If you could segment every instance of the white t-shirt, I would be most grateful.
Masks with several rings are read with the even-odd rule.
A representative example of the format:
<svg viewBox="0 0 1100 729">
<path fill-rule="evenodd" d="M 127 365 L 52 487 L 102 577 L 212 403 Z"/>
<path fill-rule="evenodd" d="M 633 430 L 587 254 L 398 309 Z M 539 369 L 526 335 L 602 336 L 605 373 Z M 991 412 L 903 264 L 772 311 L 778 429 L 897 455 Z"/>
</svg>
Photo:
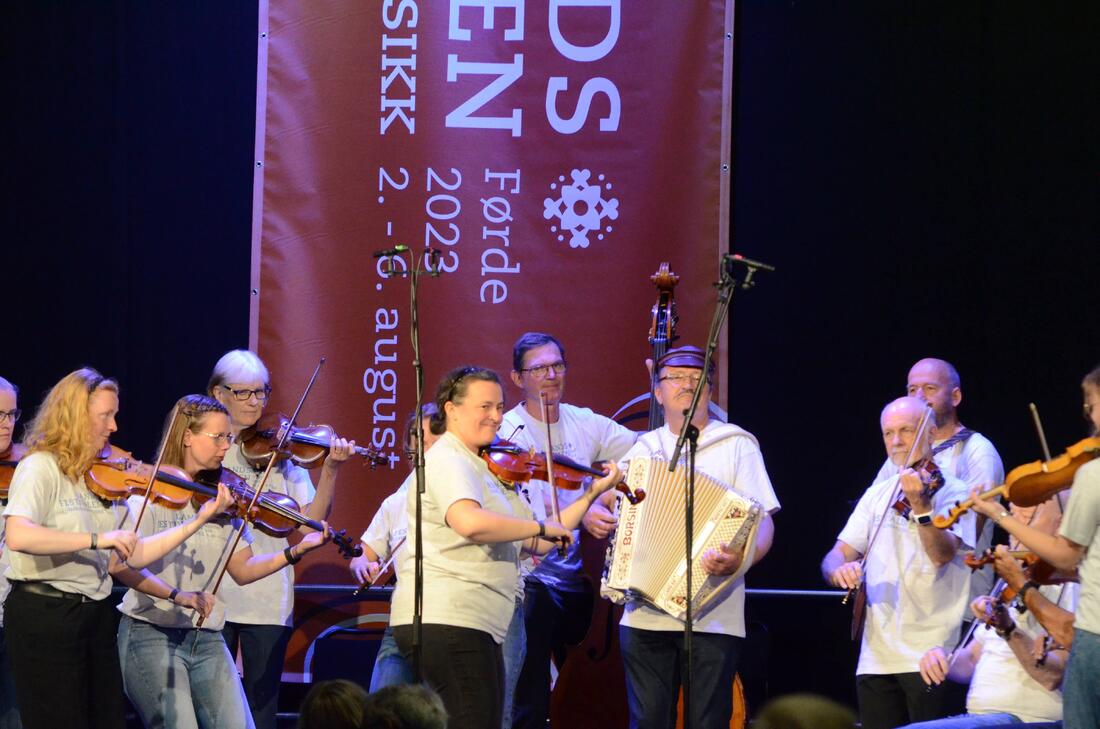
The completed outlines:
<svg viewBox="0 0 1100 729">
<path fill-rule="evenodd" d="M 1075 627 L 1100 635 L 1100 460 L 1094 460 L 1080 467 L 1075 476 L 1069 500 L 1058 532 L 1067 539 L 1089 548 L 1079 568 L 1081 591 L 1076 616 Z"/>
<path fill-rule="evenodd" d="M 934 460 L 943 473 L 953 476 L 966 484 L 969 488 L 980 487 L 987 489 L 1003 484 L 1005 475 L 1002 461 L 992 442 L 976 431 L 968 438 L 936 454 Z M 972 573 L 970 593 L 971 601 L 975 598 L 987 594 L 991 591 L 995 578 L 993 567 L 989 565 Z M 983 524 L 981 533 L 976 536 L 975 551 L 980 554 L 991 548 L 993 535 L 993 524 L 991 519 L 982 519 Z M 887 458 L 873 482 L 881 481 L 898 473 L 898 468 Z M 945 441 L 939 440 L 934 442 L 934 447 Z"/>
<path fill-rule="evenodd" d="M 1028 674 L 1006 641 L 1002 639 L 992 630 L 984 626 L 977 628 L 974 639 L 982 642 L 981 653 L 972 678 L 967 698 L 967 711 L 972 714 L 1011 713 L 1025 722 L 1048 722 L 1062 720 L 1062 691 L 1049 691 Z M 1039 589 L 1044 596 L 1069 611 L 1073 611 L 1077 594 L 1077 584 L 1067 584 L 1063 586 L 1045 586 Z M 1034 637 L 1045 632 L 1030 611 L 1020 613 L 1013 608 L 1012 616 L 1019 626 Z"/>
<path fill-rule="evenodd" d="M 220 516 L 205 524 L 183 543 L 160 559 L 149 564 L 146 569 L 171 586 L 183 591 L 212 591 L 225 562 L 241 520 Z M 191 609 L 175 605 L 171 600 L 157 598 L 130 588 L 119 605 L 120 612 L 133 618 L 166 628 L 194 628 L 198 620 L 198 613 Z M 146 537 L 179 526 L 193 518 L 197 511 L 190 503 L 180 510 L 172 510 L 150 502 L 138 526 L 139 536 Z M 215 606 L 203 625 L 203 630 L 220 631 L 224 625 L 226 608 L 219 592 Z M 252 541 L 251 530 L 246 526 L 236 551 L 246 549 Z M 140 513 L 142 497 L 130 497 L 130 508 L 134 515 Z"/>
<path fill-rule="evenodd" d="M 24 457 L 16 468 L 9 490 L 9 502 L 3 513 L 4 517 L 17 516 L 26 517 L 39 526 L 65 532 L 100 534 L 129 527 L 132 519 L 125 500 L 104 503 L 88 490 L 84 484 L 72 481 L 61 472 L 52 453 L 40 451 Z M 4 575 L 10 580 L 41 581 L 65 592 L 82 594 L 98 601 L 109 595 L 113 583 L 107 569 L 113 549 L 85 550 L 59 555 L 37 556 L 6 549 L 8 564 Z"/>
<path fill-rule="evenodd" d="M 489 633 L 498 644 L 503 643 L 514 609 L 521 541 L 486 544 L 478 544 L 463 537 L 445 523 L 446 511 L 457 501 L 467 499 L 477 502 L 483 509 L 507 516 L 524 517 L 524 512 L 515 494 L 506 490 L 489 471 L 485 463 L 450 432 L 443 434 L 426 455 L 426 487 L 422 498 L 424 595 L 423 600 L 423 622 L 475 629 Z M 412 624 L 414 584 L 415 526 L 413 522 L 415 488 L 407 491 L 407 518 L 410 524 L 408 547 L 398 561 L 398 581 L 391 598 L 391 626 Z"/>
<path fill-rule="evenodd" d="M 228 574 L 222 584 L 218 596 L 226 602 L 226 621 L 247 624 L 290 626 L 293 613 L 295 572 L 291 565 L 246 586 L 239 586 Z M 289 495 L 304 510 L 314 499 L 315 489 L 308 473 L 305 469 L 285 461 L 274 469 L 265 486 L 264 491 Z M 246 479 L 253 488 L 258 484 L 263 472 L 252 468 L 244 459 L 237 443 L 227 453 L 222 465 Z M 256 527 L 253 531 L 252 551 L 257 556 L 283 551 L 290 544 L 286 537 L 271 537 Z"/>
<path fill-rule="evenodd" d="M 373 550 L 381 562 L 387 560 L 400 542 L 406 537 L 408 520 L 407 493 L 411 485 L 415 489 L 415 472 L 408 475 L 396 491 L 384 499 L 368 527 L 361 536 L 361 541 Z"/>
<path fill-rule="evenodd" d="M 886 519 L 867 558 L 864 570 L 867 593 L 866 620 L 856 675 L 917 672 L 920 657 L 933 646 L 954 646 L 969 599 L 970 570 L 963 561 L 964 554 L 971 551 L 974 538 L 974 513 L 969 511 L 949 529 L 962 541 L 952 561 L 937 569 L 921 545 L 918 529 L 936 529 L 931 526 L 920 526 L 889 507 L 901 494 L 898 477 L 892 476 L 870 486 L 863 495 L 838 538 L 861 554 L 866 554 L 869 542 L 888 508 Z M 934 511 L 940 513 L 967 497 L 967 484 L 945 473 L 945 484 L 932 497 Z"/>
<path fill-rule="evenodd" d="M 550 429 L 556 455 L 565 457 L 586 466 L 598 461 L 618 461 L 633 446 L 639 434 L 592 410 L 562 403 L 559 408 L 559 420 L 551 425 Z M 572 543 L 565 556 L 559 556 L 556 549 L 542 556 L 536 569 L 533 559 L 524 559 L 521 568 L 523 575 L 529 574 L 543 584 L 564 591 L 579 591 L 584 588 L 581 578 L 580 529 L 573 531 Z M 505 414 L 499 433 L 523 448 L 533 448 L 540 453 L 545 451 L 546 425 L 528 414 L 522 402 Z M 547 482 L 532 479 L 526 486 L 531 508 L 538 519 L 546 519 Z M 559 508 L 563 510 L 583 495 L 583 489 L 569 490 L 557 489 Z"/>
<path fill-rule="evenodd" d="M 756 438 L 738 426 L 711 419 L 700 434 L 696 460 L 696 469 L 759 503 L 767 513 L 774 514 L 780 506 L 769 479 Z M 744 615 L 745 583 L 742 577 L 737 579 L 724 597 L 716 598 L 712 606 L 700 616 L 693 616 L 695 632 L 722 634 L 745 637 Z M 684 622 L 638 599 L 627 603 L 621 624 L 632 628 L 659 631 L 683 631 Z M 641 456 L 671 458 L 678 435 L 672 432 L 667 424 L 658 429 L 644 434 L 622 459 L 624 468 L 628 459 Z"/>
</svg>

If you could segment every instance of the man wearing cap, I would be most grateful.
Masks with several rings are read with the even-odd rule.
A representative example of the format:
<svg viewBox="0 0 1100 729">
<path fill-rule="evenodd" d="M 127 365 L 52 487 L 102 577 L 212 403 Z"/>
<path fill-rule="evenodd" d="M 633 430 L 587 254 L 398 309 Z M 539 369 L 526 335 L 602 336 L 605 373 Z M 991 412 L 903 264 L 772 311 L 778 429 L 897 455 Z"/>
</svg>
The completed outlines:
<svg viewBox="0 0 1100 729">
<path fill-rule="evenodd" d="M 564 557 L 553 551 L 543 557 L 537 568 L 529 559 L 521 566 L 522 614 L 516 618 L 505 642 L 505 729 L 512 718 L 514 729 L 545 728 L 549 712 L 551 656 L 560 654 L 565 645 L 579 643 L 586 634 L 590 620 L 593 597 L 590 586 L 581 576 L 580 533 L 578 529 Z M 541 415 L 540 394 L 545 396 L 555 456 L 564 456 L 585 465 L 600 461 L 617 461 L 634 443 L 638 434 L 591 410 L 563 402 L 567 367 L 562 343 L 547 333 L 527 332 L 518 339 L 513 348 L 512 382 L 522 391 L 525 398 L 505 414 L 499 434 L 521 446 L 545 452 L 547 427 Z M 536 518 L 544 518 L 549 485 L 533 479 L 527 489 Z M 583 527 L 595 536 L 604 537 L 615 521 L 606 510 L 584 517 Z M 559 507 L 563 509 L 582 495 L 584 491 L 558 491 Z M 512 684 L 515 688 L 513 711 L 508 713 Z M 516 621 L 526 623 L 526 649 L 520 644 L 525 628 Z M 509 665 L 522 661 L 522 670 L 514 671 Z"/>
<path fill-rule="evenodd" d="M 774 533 L 773 515 L 780 507 L 765 468 L 756 437 L 739 427 L 710 418 L 706 405 L 709 400 L 713 366 L 703 378 L 704 352 L 697 347 L 687 346 L 670 350 L 656 363 L 654 396 L 663 408 L 666 425 L 642 435 L 623 459 L 638 457 L 670 459 L 696 388 L 704 388 L 693 422 L 700 431 L 695 469 L 758 502 L 767 513 L 759 527 L 753 560 L 757 563 L 770 549 Z M 665 728 L 674 714 L 681 683 L 684 622 L 640 600 L 628 601 L 620 626 L 621 649 L 625 668 L 632 729 Z M 739 577 L 724 596 L 716 599 L 703 613 L 695 616 L 692 644 L 691 726 L 697 729 L 726 729 L 732 716 L 732 688 L 745 631 L 744 611 L 745 581 Z M 706 552 L 701 563 L 708 575 L 732 575 L 741 567 L 741 554 L 723 549 Z"/>
<path fill-rule="evenodd" d="M 920 661 L 925 652 L 937 646 L 955 647 L 968 601 L 970 572 L 962 559 L 974 543 L 974 515 L 969 512 L 947 530 L 934 527 L 933 516 L 967 497 L 966 484 L 944 472 L 943 485 L 933 492 L 928 489 L 928 474 L 916 471 L 905 463 L 911 452 L 915 463 L 927 458 L 938 432 L 932 420 L 920 441 L 917 437 L 923 415 L 933 416 L 926 401 L 908 395 L 888 403 L 879 416 L 883 441 L 895 473 L 873 484 L 863 494 L 834 545 L 820 564 L 824 578 L 833 586 L 851 590 L 864 583 L 866 591 L 866 609 L 856 676 L 857 695 L 861 724 L 864 729 L 889 729 L 916 721 L 927 721 L 962 712 L 965 697 L 963 688 L 949 681 L 930 689 L 920 677 Z M 904 495 L 910 508 L 904 513 L 892 507 Z"/>
</svg>

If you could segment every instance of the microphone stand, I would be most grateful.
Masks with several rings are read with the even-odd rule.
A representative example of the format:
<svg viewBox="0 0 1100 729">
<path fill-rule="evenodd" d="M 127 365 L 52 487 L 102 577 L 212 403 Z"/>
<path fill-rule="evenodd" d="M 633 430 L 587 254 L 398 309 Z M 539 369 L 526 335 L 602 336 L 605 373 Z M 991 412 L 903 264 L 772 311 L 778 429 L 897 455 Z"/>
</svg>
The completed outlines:
<svg viewBox="0 0 1100 729">
<path fill-rule="evenodd" d="M 691 713 L 693 608 L 693 587 L 692 552 L 694 528 L 695 466 L 697 448 L 700 431 L 693 423 L 704 387 L 702 385 L 710 366 L 721 329 L 732 302 L 733 295 L 738 288 L 747 290 L 754 286 L 753 276 L 757 270 L 774 271 L 774 267 L 736 255 L 725 254 L 720 265 L 720 280 L 714 285 L 718 290 L 718 296 L 708 335 L 700 383 L 695 389 L 691 403 L 684 413 L 685 418 L 669 464 L 669 471 L 674 473 L 684 446 L 688 443 L 685 498 L 685 553 L 686 581 L 683 666 L 681 671 L 683 692 L 683 729 L 691 729 L 692 719 Z M 747 269 L 743 280 L 739 281 L 733 275 L 734 264 L 744 264 Z"/>
<path fill-rule="evenodd" d="M 410 283 L 410 319 L 416 401 L 414 433 L 415 437 L 415 462 L 414 567 L 412 641 L 412 667 L 416 684 L 422 682 L 423 557 L 422 538 L 422 500 L 425 489 L 425 478 L 423 410 L 424 378 L 419 339 L 418 294 L 419 279 L 425 273 L 432 277 L 438 277 L 439 252 L 428 247 L 418 259 L 415 253 L 409 251 L 410 265 L 403 270 L 397 270 L 393 264 L 393 257 L 408 251 L 403 245 L 375 254 L 385 257 L 387 266 L 383 272 L 383 277 L 408 276 Z"/>
</svg>

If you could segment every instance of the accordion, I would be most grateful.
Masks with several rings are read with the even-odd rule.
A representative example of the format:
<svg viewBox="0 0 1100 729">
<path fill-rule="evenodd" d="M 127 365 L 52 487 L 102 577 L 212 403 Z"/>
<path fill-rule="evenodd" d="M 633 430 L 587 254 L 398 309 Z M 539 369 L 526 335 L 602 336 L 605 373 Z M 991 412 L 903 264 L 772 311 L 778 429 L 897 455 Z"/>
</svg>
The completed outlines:
<svg viewBox="0 0 1100 729">
<path fill-rule="evenodd" d="M 632 488 L 646 490 L 646 497 L 635 505 L 620 499 L 617 529 L 608 548 L 600 594 L 618 604 L 640 598 L 678 619 L 683 619 L 686 611 L 685 509 L 686 469 L 679 467 L 670 473 L 666 460 L 640 457 L 629 460 L 626 477 Z M 765 511 L 758 503 L 701 472 L 696 471 L 692 551 L 692 617 L 701 615 L 750 567 L 755 549 L 755 534 Z M 702 555 L 709 549 L 720 549 L 723 543 L 730 552 L 740 552 L 744 559 L 735 575 L 709 576 L 701 566 Z"/>
</svg>

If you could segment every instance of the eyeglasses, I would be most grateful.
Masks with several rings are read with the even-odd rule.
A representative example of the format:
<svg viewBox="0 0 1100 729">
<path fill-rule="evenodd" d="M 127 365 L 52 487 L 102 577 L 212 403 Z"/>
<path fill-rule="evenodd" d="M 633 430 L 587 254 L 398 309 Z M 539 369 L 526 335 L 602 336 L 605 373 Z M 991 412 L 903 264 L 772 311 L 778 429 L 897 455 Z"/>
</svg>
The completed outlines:
<svg viewBox="0 0 1100 729">
<path fill-rule="evenodd" d="M 527 373 L 537 379 L 544 379 L 548 374 L 551 369 L 556 375 L 560 375 L 564 374 L 567 368 L 567 363 L 563 361 L 559 361 L 550 364 L 518 370 L 522 373 Z"/>
<path fill-rule="evenodd" d="M 236 439 L 236 435 L 225 433 L 212 433 L 200 432 L 199 434 L 210 438 L 218 445 L 232 445 Z"/>
<path fill-rule="evenodd" d="M 669 375 L 659 378 L 659 381 L 669 381 L 676 385 L 682 386 L 690 384 L 691 385 L 698 385 L 702 379 L 702 375 L 696 374 L 698 375 Z"/>
<path fill-rule="evenodd" d="M 0 423 L 10 419 L 13 424 L 19 420 L 23 411 L 19 408 L 8 411 L 0 411 Z"/>
<path fill-rule="evenodd" d="M 234 389 L 225 385 L 220 385 L 221 388 L 231 393 L 235 400 L 244 402 L 255 396 L 258 402 L 266 402 L 268 399 L 272 390 L 270 386 L 266 385 L 262 388 L 258 389 Z"/>
</svg>

